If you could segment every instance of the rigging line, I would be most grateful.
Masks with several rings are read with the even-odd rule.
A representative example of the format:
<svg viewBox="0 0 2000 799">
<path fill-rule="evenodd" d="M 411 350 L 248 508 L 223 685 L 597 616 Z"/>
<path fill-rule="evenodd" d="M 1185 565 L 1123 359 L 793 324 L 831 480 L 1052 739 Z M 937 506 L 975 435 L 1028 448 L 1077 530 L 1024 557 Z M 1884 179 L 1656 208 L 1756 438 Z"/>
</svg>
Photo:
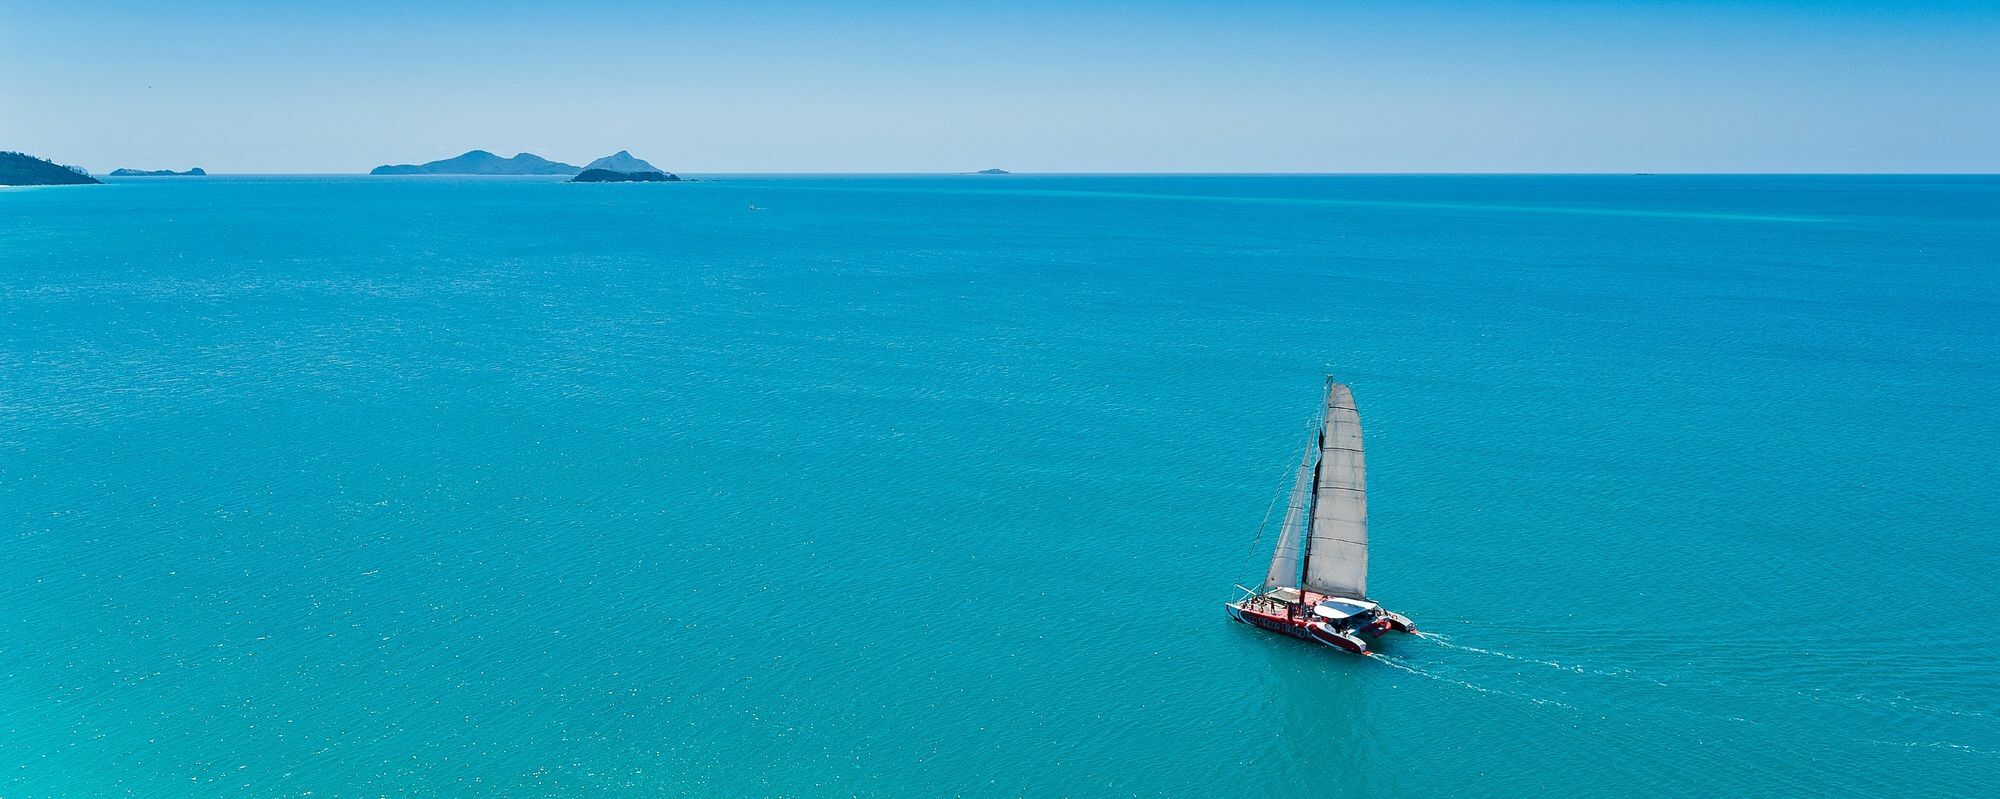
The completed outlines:
<svg viewBox="0 0 2000 799">
<path fill-rule="evenodd" d="M 1277 503 L 1284 494 L 1285 488 L 1283 481 L 1281 481 L 1268 506 L 1264 517 L 1256 531 L 1246 558 L 1246 563 L 1256 563 L 1262 537 Z"/>
<path fill-rule="evenodd" d="M 1280 497 L 1284 496 L 1289 481 L 1281 480 L 1275 493 L 1253 538 L 1246 559 L 1246 563 L 1256 563 L 1262 537 L 1277 503 Z M 1308 422 L 1307 426 L 1310 433 L 1316 433 L 1320 422 L 1317 410 Z M 1291 467 L 1287 466 L 1284 474 L 1290 474 Z"/>
</svg>

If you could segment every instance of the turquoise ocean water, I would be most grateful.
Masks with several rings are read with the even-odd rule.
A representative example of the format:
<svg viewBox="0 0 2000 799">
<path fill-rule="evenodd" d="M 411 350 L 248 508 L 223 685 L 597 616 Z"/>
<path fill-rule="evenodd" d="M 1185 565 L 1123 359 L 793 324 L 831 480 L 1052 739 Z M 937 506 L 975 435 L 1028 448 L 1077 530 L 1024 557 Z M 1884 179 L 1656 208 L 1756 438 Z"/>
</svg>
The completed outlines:
<svg viewBox="0 0 2000 799">
<path fill-rule="evenodd" d="M 2000 783 L 2000 179 L 1969 177 L 725 177 L 686 185 L 568 185 L 541 179 L 208 178 L 0 192 L 0 797 L 697 796 L 1974 796 Z M 1300 446 L 1328 370 L 1355 385 L 1368 435 L 1376 596 L 1432 632 L 1367 661 L 1227 622 L 1220 603 L 1261 572 L 1271 536 L 1252 541 Z"/>
</svg>

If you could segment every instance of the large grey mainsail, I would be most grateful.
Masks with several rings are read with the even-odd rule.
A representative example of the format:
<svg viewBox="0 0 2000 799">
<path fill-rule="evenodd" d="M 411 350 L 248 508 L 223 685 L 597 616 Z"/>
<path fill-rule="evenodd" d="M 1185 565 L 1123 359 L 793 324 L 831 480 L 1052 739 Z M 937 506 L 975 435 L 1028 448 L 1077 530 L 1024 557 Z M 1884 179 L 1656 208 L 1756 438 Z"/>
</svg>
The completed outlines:
<svg viewBox="0 0 2000 799">
<path fill-rule="evenodd" d="M 1305 590 L 1334 596 L 1365 599 L 1368 551 L 1365 475 L 1360 422 L 1350 388 L 1329 380 L 1324 421 L 1321 430 L 1303 584 Z"/>
<path fill-rule="evenodd" d="M 1263 585 L 1264 590 L 1279 588 L 1296 588 L 1300 584 L 1303 552 L 1300 546 L 1301 538 L 1311 501 L 1313 467 L 1317 446 L 1309 446 L 1303 455 L 1269 571 Z"/>
</svg>

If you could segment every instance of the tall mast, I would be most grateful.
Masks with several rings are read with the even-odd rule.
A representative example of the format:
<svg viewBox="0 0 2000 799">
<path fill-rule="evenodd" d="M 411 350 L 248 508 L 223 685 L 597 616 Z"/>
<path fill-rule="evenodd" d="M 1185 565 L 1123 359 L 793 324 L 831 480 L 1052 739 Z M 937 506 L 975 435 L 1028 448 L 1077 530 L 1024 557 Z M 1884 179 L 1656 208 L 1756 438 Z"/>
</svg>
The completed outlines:
<svg viewBox="0 0 2000 799">
<path fill-rule="evenodd" d="M 1301 538 L 1300 570 L 1297 582 L 1299 594 L 1299 602 L 1294 604 L 1292 608 L 1302 610 L 1305 604 L 1306 578 L 1308 572 L 1311 553 L 1312 524 L 1313 516 L 1311 509 L 1317 501 L 1317 479 L 1318 463 L 1314 465 L 1314 485 L 1310 490 L 1306 503 L 1306 511 Z"/>
<path fill-rule="evenodd" d="M 1311 487 L 1306 505 L 1305 526 L 1302 536 L 1300 572 L 1298 582 L 1300 593 L 1300 606 L 1304 604 L 1307 576 L 1310 572 L 1312 529 L 1318 496 L 1319 474 L 1324 458 L 1326 426 L 1335 383 L 1329 374 L 1326 378 L 1326 394 L 1322 401 L 1319 423 L 1314 440 L 1321 457 L 1315 459 Z"/>
</svg>

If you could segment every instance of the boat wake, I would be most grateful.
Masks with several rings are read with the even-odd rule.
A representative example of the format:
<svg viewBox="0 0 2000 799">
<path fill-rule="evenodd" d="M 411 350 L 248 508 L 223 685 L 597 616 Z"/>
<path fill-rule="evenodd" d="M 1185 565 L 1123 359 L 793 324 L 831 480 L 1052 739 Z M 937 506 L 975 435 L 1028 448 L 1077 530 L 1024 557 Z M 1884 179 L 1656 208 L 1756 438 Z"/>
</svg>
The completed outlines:
<svg viewBox="0 0 2000 799">
<path fill-rule="evenodd" d="M 1967 745 L 1943 741 L 1931 742 L 1900 742 L 1870 739 L 1870 743 L 1906 748 L 1924 748 L 1937 749 L 1990 757 L 2000 756 L 2000 752 L 1972 747 Z"/>
<path fill-rule="evenodd" d="M 1615 678 L 1667 689 L 1707 689 L 1732 687 L 1731 683 L 1718 680 L 1677 680 L 1670 682 L 1626 669 L 1602 670 L 1558 661 L 1527 657 L 1455 642 L 1450 636 L 1428 631 L 1416 633 L 1422 638 L 1443 648 L 1517 663 L 1534 665 L 1574 674 Z M 1978 711 L 1926 703 L 1901 694 L 1884 696 L 1820 689 L 1809 691 L 1791 690 L 1784 693 L 1815 702 L 1836 702 L 1870 706 L 1902 713 L 1918 713 L 1969 718 L 1991 719 L 1994 715 Z M 1985 750 L 1948 742 L 1908 743 L 1877 740 L 1877 744 L 1934 748 L 1985 756 L 2000 756 L 2000 752 Z M 1391 666 L 1434 679 L 1455 683 L 1486 693 L 1507 693 L 1428 673 L 1407 663 L 1389 662 Z M 1761 723 L 1742 716 L 1719 716 L 1727 720 L 1752 724 Z M 1677 710 L 1691 715 L 1704 716 L 1711 713 L 1675 706 Z M 1561 703 L 1553 703 L 1566 707 L 1574 707 Z"/>
<path fill-rule="evenodd" d="M 1517 662 L 1547 666 L 1559 670 L 1586 673 L 1584 667 L 1567 665 L 1559 662 L 1522 657 L 1472 646 L 1453 643 L 1449 637 L 1438 633 L 1419 631 L 1418 635 L 1423 638 L 1446 648 L 1466 652 L 1490 656 Z"/>
<path fill-rule="evenodd" d="M 1882 699 L 1865 694 L 1852 694 L 1822 690 L 1811 692 L 1795 692 L 1819 701 L 1828 698 L 1840 701 L 1850 701 L 1903 712 L 1914 711 L 1926 713 L 1971 718 L 1993 718 L 1992 714 L 1977 711 L 1945 707 L 1924 703 L 1900 694 L 1895 694 L 1893 700 Z"/>
<path fill-rule="evenodd" d="M 1419 631 L 1418 636 L 1443 648 L 1527 664 L 1539 665 L 1566 672 L 1633 680 L 1664 688 L 1687 687 L 1725 687 L 1727 683 L 1716 681 L 1703 681 L 1671 683 L 1627 670 L 1602 670 L 1550 660 L 1519 656 L 1508 653 L 1454 642 L 1451 637 L 1440 633 Z M 1887 699 L 1870 695 L 1822 690 L 1787 692 L 1814 701 L 1852 702 L 1903 712 L 1916 712 L 1963 717 L 1992 718 L 1991 714 L 1924 703 L 1899 694 Z"/>
<path fill-rule="evenodd" d="M 1556 661 L 1517 656 L 1509 653 L 1472 646 L 1454 643 L 1450 637 L 1439 633 L 1419 631 L 1417 635 L 1444 648 L 1527 664 L 1544 666 L 1557 670 L 1571 673 L 1635 679 L 1644 679 L 1628 671 L 1606 671 L 1588 668 L 1580 665 L 1566 664 Z M 1644 680 L 1662 686 L 1668 685 L 1657 680 Z"/>
<path fill-rule="evenodd" d="M 1531 696 L 1524 694 L 1481 686 L 1470 682 L 1434 673 L 1410 664 L 1392 656 L 1376 653 L 1371 658 L 1372 660 L 1405 672 L 1443 683 L 1452 684 L 1486 695 L 1504 696 L 1526 700 L 1538 705 L 1559 707 L 1575 711 L 1576 707 L 1559 701 Z"/>
</svg>

